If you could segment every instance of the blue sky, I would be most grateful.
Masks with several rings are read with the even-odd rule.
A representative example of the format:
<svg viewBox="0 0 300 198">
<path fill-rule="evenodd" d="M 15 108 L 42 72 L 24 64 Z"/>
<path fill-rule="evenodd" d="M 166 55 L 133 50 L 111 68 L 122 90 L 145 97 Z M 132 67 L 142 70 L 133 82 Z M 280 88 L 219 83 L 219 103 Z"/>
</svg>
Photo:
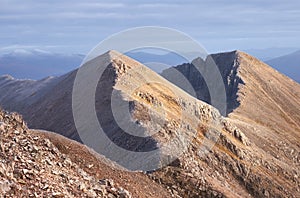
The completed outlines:
<svg viewBox="0 0 300 198">
<path fill-rule="evenodd" d="M 70 1 L 62 0 L 58 1 L 52 0 L 18 0 L 0 0 L 0 52 L 16 48 L 37 48 L 57 52 L 86 53 L 102 40 L 112 34 L 128 28 L 140 26 L 161 26 L 173 28 L 184 32 L 191 36 L 204 46 L 210 52 L 224 51 L 236 49 L 256 49 L 274 47 L 291 47 L 300 48 L 300 0 L 237 0 L 178 1 L 177 0 L 157 1 L 128 0 L 124 1 L 82 1 L 74 0 Z"/>
</svg>

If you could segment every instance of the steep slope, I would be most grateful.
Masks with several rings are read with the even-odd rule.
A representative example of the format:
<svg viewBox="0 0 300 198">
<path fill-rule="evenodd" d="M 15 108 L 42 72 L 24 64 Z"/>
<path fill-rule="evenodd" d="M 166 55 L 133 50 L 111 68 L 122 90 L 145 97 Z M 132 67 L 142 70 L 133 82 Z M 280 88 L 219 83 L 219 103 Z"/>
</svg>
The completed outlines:
<svg viewBox="0 0 300 198">
<path fill-rule="evenodd" d="M 271 59 L 265 61 L 265 62 L 270 65 L 277 70 L 282 73 L 288 76 L 293 79 L 299 83 L 300 83 L 300 50 L 297 51 L 283 56 L 281 56 Z"/>
<path fill-rule="evenodd" d="M 299 169 L 299 159 L 280 161 L 273 156 L 266 153 L 253 137 L 255 132 L 245 124 L 242 116 L 249 108 L 242 109 L 239 115 L 237 111 L 244 104 L 239 91 L 243 84 L 247 85 L 247 79 L 242 79 L 239 75 L 239 69 L 243 59 L 237 58 L 240 53 L 235 52 L 213 56 L 220 68 L 227 66 L 221 70 L 226 79 L 226 83 L 231 91 L 227 91 L 230 99 L 234 98 L 234 102 L 228 101 L 232 106 L 233 113 L 227 118 L 222 117 L 218 111 L 213 107 L 192 97 L 138 62 L 114 51 L 111 51 L 86 63 L 93 68 L 92 74 L 97 76 L 100 69 L 107 66 L 99 81 L 96 85 L 95 104 L 98 121 L 106 131 L 106 136 L 118 146 L 134 152 L 142 152 L 152 150 L 170 141 L 171 138 L 179 139 L 178 144 L 173 145 L 172 149 L 161 150 L 158 157 L 162 160 L 176 160 L 168 166 L 157 171 L 149 172 L 149 177 L 171 191 L 174 196 L 188 197 L 264 197 L 282 197 L 286 196 L 295 197 L 295 192 L 299 192 Z M 72 89 L 77 70 L 64 76 L 62 80 L 54 86 L 35 103 L 22 110 L 26 120 L 35 128 L 51 129 L 71 138 L 79 140 L 79 136 L 76 130 L 72 114 Z M 147 138 L 138 138 L 128 135 L 114 119 L 110 106 L 112 93 L 116 93 L 116 97 L 122 102 L 129 103 L 130 113 L 130 119 L 125 123 L 136 124 L 141 130 L 142 135 L 147 134 L 154 134 Z M 102 151 L 105 152 L 110 149 L 111 142 L 104 142 Z M 144 158 L 140 163 L 149 164 L 153 163 L 152 158 Z M 299 145 L 294 145 L 294 155 L 299 155 Z M 89 127 L 90 120 L 87 116 L 85 120 Z M 250 140 L 245 136 L 244 132 L 249 134 Z M 186 149 L 183 154 L 176 152 Z M 140 166 L 132 166 L 133 171 Z M 241 129 L 237 128 L 234 124 L 240 125 Z M 248 102 L 256 102 L 250 98 Z M 79 107 L 85 104 L 77 103 Z M 229 73 L 231 78 L 226 77 Z M 273 133 L 272 129 L 268 129 Z"/>
<path fill-rule="evenodd" d="M 43 96 L 47 93 L 58 83 L 64 78 L 64 76 L 58 77 L 49 77 L 39 80 L 24 80 L 16 79 L 9 75 L 5 75 L 0 77 L 0 87 L 1 91 L 0 100 L 2 105 L 7 109 L 16 110 L 21 112 L 29 106 L 40 100 Z"/>
<path fill-rule="evenodd" d="M 239 63 L 238 74 L 245 84 L 239 88 L 238 95 L 240 104 L 229 117 L 236 120 L 236 123 L 244 128 L 249 128 L 248 130 L 244 130 L 251 139 L 255 140 L 256 144 L 276 157 L 283 161 L 297 162 L 299 157 L 300 124 L 300 85 L 294 81 L 279 73 L 275 70 L 257 59 L 245 53 L 237 52 L 236 60 Z"/>
<path fill-rule="evenodd" d="M 236 56 L 235 52 L 230 52 L 228 53 L 224 53 L 213 55 L 207 56 L 205 60 L 202 60 L 202 58 L 197 58 L 191 63 L 186 63 L 175 67 L 178 71 L 182 73 L 191 84 L 196 94 L 197 98 L 210 104 L 211 104 L 211 99 L 208 87 L 202 74 L 200 74 L 199 70 L 209 72 L 209 68 L 215 64 L 211 63 L 214 61 L 219 70 L 222 77 L 223 77 L 224 85 L 226 90 L 227 102 L 227 114 L 229 113 L 239 105 L 239 101 L 237 99 L 238 86 L 244 83 L 237 74 L 238 64 L 236 60 Z M 176 83 L 181 82 L 176 79 L 173 79 L 171 75 L 169 78 L 169 73 L 172 68 L 164 70 L 161 75 L 172 82 L 172 83 L 176 84 L 184 89 L 184 85 L 178 84 Z M 198 69 L 195 67 L 197 65 Z"/>
<path fill-rule="evenodd" d="M 86 146 L 62 136 L 56 133 L 44 131 L 35 130 L 31 130 L 30 133 L 37 136 L 48 139 L 55 145 L 60 152 L 68 156 L 72 162 L 77 164 L 80 168 L 89 174 L 92 175 L 100 181 L 103 181 L 107 183 L 111 181 L 123 187 L 128 190 L 133 197 L 170 197 L 171 195 L 168 189 L 165 188 L 157 183 L 154 182 L 143 173 L 141 172 L 131 172 L 123 170 L 114 163 L 103 156 L 97 153 Z"/>
<path fill-rule="evenodd" d="M 68 156 L 63 154 L 47 139 L 35 134 L 32 134 L 26 126 L 20 116 L 16 114 L 9 114 L 0 109 L 0 143 L 1 147 L 0 158 L 0 191 L 1 197 L 78 197 L 107 197 L 111 196 L 124 197 L 131 197 L 130 193 L 126 190 L 113 183 L 113 180 L 103 179 L 101 184 L 94 175 L 90 175 L 83 170 L 76 164 L 72 162 Z"/>
</svg>

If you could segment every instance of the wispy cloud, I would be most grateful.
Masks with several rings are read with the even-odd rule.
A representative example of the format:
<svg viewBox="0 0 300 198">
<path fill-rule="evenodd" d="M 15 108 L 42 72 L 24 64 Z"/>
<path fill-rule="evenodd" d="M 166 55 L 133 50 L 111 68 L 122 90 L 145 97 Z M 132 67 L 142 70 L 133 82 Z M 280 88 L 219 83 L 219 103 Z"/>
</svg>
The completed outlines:
<svg viewBox="0 0 300 198">
<path fill-rule="evenodd" d="M 88 1 L 75 0 L 71 1 L 62 0 L 58 1 L 47 0 L 39 1 L 29 0 L 25 1 L 17 0 L 1 0 L 0 11 L 0 23 L 1 27 L 0 32 L 1 39 L 0 46 L 8 46 L 14 44 L 24 45 L 31 44 L 40 46 L 55 45 L 65 45 L 80 49 L 92 47 L 107 36 L 123 29 L 137 26 L 150 25 L 165 26 L 181 30 L 192 36 L 197 38 L 200 42 L 211 43 L 215 46 L 219 45 L 221 49 L 227 47 L 241 48 L 245 43 L 249 45 L 249 49 L 253 45 L 273 45 L 273 40 L 268 44 L 268 37 L 272 39 L 295 38 L 300 34 L 300 0 L 294 0 L 287 1 L 277 0 L 243 0 L 245 1 L 231 0 L 227 1 L 221 0 L 203 0 L 205 1 L 191 0 L 184 1 L 176 0 L 154 0 L 150 2 L 135 0 L 129 0 L 119 1 L 109 0 L 98 1 L 94 0 Z M 299 38 L 291 42 L 291 39 L 285 39 L 286 45 L 296 46 L 300 44 Z M 239 38 L 230 43 L 227 39 L 233 39 Z M 266 42 L 260 42 L 265 39 Z M 239 42 L 244 44 L 240 46 Z M 248 38 L 252 38 L 250 42 Z"/>
<path fill-rule="evenodd" d="M 66 45 L 8 45 L 10 46 L 1 47 L 0 50 L 18 49 L 19 48 L 28 49 L 43 48 L 47 48 L 49 49 L 53 48 L 66 47 Z"/>
<path fill-rule="evenodd" d="M 172 4 L 168 3 L 170 4 L 166 3 L 140 3 L 142 4 L 137 4 L 136 7 L 141 8 L 148 8 L 152 9 L 157 8 L 155 9 L 160 8 L 172 8 L 179 7 L 182 5 L 174 3 Z"/>
<path fill-rule="evenodd" d="M 80 3 L 73 5 L 82 9 L 87 9 L 85 8 L 92 9 L 90 8 L 97 9 L 107 9 L 122 8 L 126 7 L 126 5 L 122 3 L 111 3 L 95 2 L 89 3 L 87 2 L 83 2 L 85 3 Z"/>
</svg>

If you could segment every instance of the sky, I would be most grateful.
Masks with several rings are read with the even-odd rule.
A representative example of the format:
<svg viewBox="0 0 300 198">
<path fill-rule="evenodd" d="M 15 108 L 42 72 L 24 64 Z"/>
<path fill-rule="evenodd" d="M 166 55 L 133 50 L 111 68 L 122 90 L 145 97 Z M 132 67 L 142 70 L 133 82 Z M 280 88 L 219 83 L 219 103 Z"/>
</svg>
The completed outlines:
<svg viewBox="0 0 300 198">
<path fill-rule="evenodd" d="M 20 48 L 28 49 L 35 48 L 57 52 L 77 53 L 86 54 L 101 41 L 110 35 L 129 28 L 144 26 L 159 26 L 173 28 L 186 33 L 196 40 L 209 52 L 227 51 L 237 49 L 259 49 L 277 47 L 300 48 L 300 0 L 294 0 L 212 0 L 203 1 L 199 0 L 189 1 L 178 0 L 158 1 L 129 0 L 121 1 L 105 0 L 101 1 L 55 0 L 0 0 L 0 52 Z"/>
</svg>

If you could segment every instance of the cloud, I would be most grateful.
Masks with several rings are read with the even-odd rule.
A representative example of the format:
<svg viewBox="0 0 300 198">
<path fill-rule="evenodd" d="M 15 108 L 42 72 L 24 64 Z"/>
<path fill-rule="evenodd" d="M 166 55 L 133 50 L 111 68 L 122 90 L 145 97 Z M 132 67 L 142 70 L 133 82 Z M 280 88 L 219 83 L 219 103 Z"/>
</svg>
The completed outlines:
<svg viewBox="0 0 300 198">
<path fill-rule="evenodd" d="M 0 50 L 8 50 L 21 48 L 24 49 L 28 49 L 43 48 L 49 48 L 49 49 L 51 48 L 66 47 L 65 45 L 42 45 L 44 46 L 36 45 L 8 45 L 10 46 L 1 47 Z"/>
<path fill-rule="evenodd" d="M 59 45 L 68 45 L 73 44 L 80 48 L 84 45 L 89 46 L 97 43 L 111 34 L 124 29 L 137 26 L 152 25 L 171 27 L 179 30 L 199 39 L 218 40 L 220 46 L 231 44 L 225 39 L 232 38 L 238 38 L 243 39 L 249 45 L 259 45 L 263 38 L 272 37 L 280 39 L 284 37 L 296 38 L 295 36 L 300 34 L 300 10 L 298 9 L 300 5 L 300 1 L 296 0 L 285 1 L 277 0 L 246 0 L 242 1 L 232 0 L 225 1 L 221 0 L 206 0 L 202 1 L 190 0 L 185 1 L 177 0 L 160 0 L 146 1 L 136 0 L 112 1 L 104 0 L 100 2 L 95 0 L 89 1 L 81 1 L 77 0 L 71 1 L 62 0 L 58 1 L 47 0 L 41 1 L 1 0 L 0 13 L 0 23 L 1 27 L 0 34 L 1 38 L 0 42 L 0 46 L 5 46 L 16 44 Z M 290 45 L 298 45 L 300 38 L 295 41 L 290 43 Z M 238 48 L 237 40 L 233 45 Z M 250 42 L 247 38 L 252 38 Z M 258 38 L 256 43 L 254 38 Z"/>
<path fill-rule="evenodd" d="M 180 6 L 180 4 L 172 3 L 174 4 L 162 3 L 143 3 L 141 4 L 137 4 L 136 7 L 141 8 L 149 8 L 151 9 L 156 8 L 154 9 L 161 8 L 169 8 L 167 9 L 178 7 Z"/>
<path fill-rule="evenodd" d="M 75 4 L 75 6 L 80 8 L 83 9 L 87 9 L 85 8 L 92 9 L 90 8 L 95 9 L 107 9 L 122 8 L 126 7 L 126 5 L 122 3 L 106 3 L 94 2 L 90 3 L 84 2 L 86 3 L 81 3 Z"/>
</svg>

